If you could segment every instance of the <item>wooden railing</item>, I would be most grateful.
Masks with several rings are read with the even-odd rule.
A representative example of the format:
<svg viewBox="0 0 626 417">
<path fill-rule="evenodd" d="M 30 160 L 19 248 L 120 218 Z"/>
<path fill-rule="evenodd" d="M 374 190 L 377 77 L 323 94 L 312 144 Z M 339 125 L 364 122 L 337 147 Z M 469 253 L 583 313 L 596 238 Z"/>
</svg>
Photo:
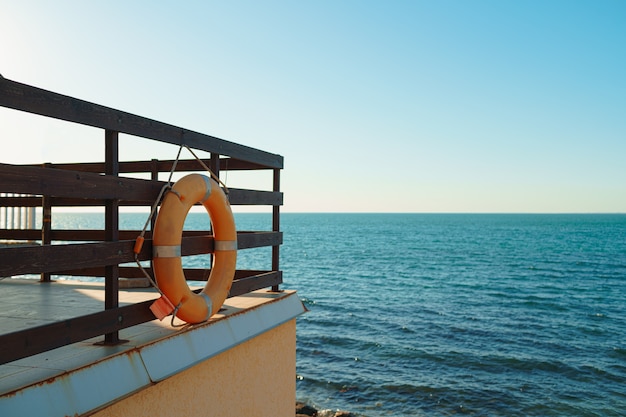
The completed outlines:
<svg viewBox="0 0 626 417">
<path fill-rule="evenodd" d="M 284 199 L 280 189 L 280 172 L 283 167 L 283 157 L 267 152 L 99 105 L 8 80 L 0 76 L 0 106 L 12 109 L 102 129 L 104 142 L 104 162 L 16 165 L 5 163 L 0 155 L 0 207 L 37 207 L 42 212 L 41 229 L 16 229 L 0 228 L 0 239 L 25 244 L 0 246 L 0 278 L 34 273 L 44 285 L 54 285 L 52 277 L 56 275 L 104 277 L 105 300 L 102 312 L 0 335 L 0 364 L 94 337 L 104 336 L 103 344 L 119 344 L 119 330 L 155 319 L 148 307 L 152 301 L 119 307 L 118 295 L 120 278 L 138 278 L 144 276 L 138 267 L 119 265 L 135 262 L 133 247 L 139 230 L 119 230 L 120 207 L 131 206 L 151 207 L 165 182 L 158 180 L 160 173 L 170 173 L 174 160 L 119 161 L 119 137 L 121 133 L 209 152 L 211 156 L 202 162 L 217 175 L 224 170 L 271 170 L 273 177 L 272 191 L 229 188 L 230 205 L 272 206 L 272 231 L 238 231 L 238 250 L 272 246 L 271 270 L 236 270 L 230 297 L 267 287 L 277 292 L 283 279 L 279 264 L 279 250 L 283 240 L 280 228 L 280 207 Z M 103 230 L 53 230 L 51 221 L 52 207 L 104 207 L 105 225 Z M 210 230 L 183 232 L 182 256 L 213 253 L 213 239 Z M 177 161 L 175 172 L 202 171 L 201 165 L 195 158 Z M 147 262 L 152 258 L 151 236 L 149 231 L 138 259 Z M 184 269 L 188 280 L 206 280 L 206 270 Z M 142 174 L 150 179 L 127 177 L 129 173 Z"/>
</svg>

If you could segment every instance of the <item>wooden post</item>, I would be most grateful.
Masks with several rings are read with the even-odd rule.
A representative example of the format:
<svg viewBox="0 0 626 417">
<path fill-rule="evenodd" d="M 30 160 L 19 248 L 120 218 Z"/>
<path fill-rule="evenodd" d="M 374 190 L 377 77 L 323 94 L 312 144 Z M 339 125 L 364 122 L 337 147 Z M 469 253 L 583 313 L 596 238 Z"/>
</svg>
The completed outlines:
<svg viewBox="0 0 626 417">
<path fill-rule="evenodd" d="M 209 167 L 214 174 L 219 178 L 220 172 L 220 154 L 215 153 L 211 153 L 211 159 L 210 157 Z"/>
<path fill-rule="evenodd" d="M 159 176 L 158 159 L 154 158 L 151 161 L 151 180 L 157 182 L 159 181 Z M 150 238 L 152 238 L 154 232 L 154 228 L 156 221 L 156 214 L 150 218 Z M 154 272 L 153 265 L 153 261 L 154 260 L 150 259 L 150 270 L 152 275 Z M 151 210 L 153 207 L 148 208 Z M 152 282 L 150 285 L 152 286 Z"/>
<path fill-rule="evenodd" d="M 280 205 L 273 205 L 272 216 L 272 229 L 275 233 L 280 231 Z M 273 245 L 272 248 L 272 271 L 279 271 L 280 265 L 279 259 L 280 255 L 280 245 Z M 280 192 L 280 169 L 276 168 L 273 171 L 273 192 Z M 279 292 L 279 286 L 277 285 L 272 286 L 272 291 Z"/>
<path fill-rule="evenodd" d="M 51 197 L 43 194 L 42 199 L 42 230 L 41 245 L 51 245 L 51 222 L 52 210 Z M 40 273 L 40 282 L 44 283 L 48 283 L 52 282 L 51 277 L 51 273 L 47 272 Z M 45 163 L 43 167 L 50 167 L 51 163 Z"/>
<path fill-rule="evenodd" d="M 211 153 L 211 155 L 209 163 L 209 168 L 219 179 L 220 173 L 220 154 L 215 153 Z M 211 268 L 212 268 L 214 260 L 214 255 L 212 252 L 210 255 L 210 260 Z M 210 229 L 213 234 L 213 230 L 212 223 L 211 221 Z"/>
<path fill-rule="evenodd" d="M 105 130 L 105 175 L 119 176 L 119 140 L 117 131 Z M 119 305 L 119 265 L 107 265 L 105 268 L 105 309 L 116 309 Z M 119 241 L 119 200 L 115 199 L 111 199 L 105 201 L 105 241 Z M 121 343 L 118 332 L 105 334 L 104 344 L 116 344 Z"/>
</svg>

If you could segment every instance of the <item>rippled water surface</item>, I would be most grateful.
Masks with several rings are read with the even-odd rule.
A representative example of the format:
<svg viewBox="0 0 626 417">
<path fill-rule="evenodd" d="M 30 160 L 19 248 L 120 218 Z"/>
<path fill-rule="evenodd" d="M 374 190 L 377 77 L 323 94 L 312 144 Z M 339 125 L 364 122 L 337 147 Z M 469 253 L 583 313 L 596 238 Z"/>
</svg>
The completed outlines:
<svg viewBox="0 0 626 417">
<path fill-rule="evenodd" d="M 459 414 L 492 416 L 626 416 L 626 215 L 471 215 L 395 214 L 284 214 L 283 221 L 285 236 L 282 261 L 288 287 L 298 289 L 310 312 L 298 319 L 297 368 L 298 397 L 324 408 L 339 407 L 373 417 L 387 415 L 441 416 Z"/>
<path fill-rule="evenodd" d="M 369 417 L 390 416 L 626 416 L 626 215 L 296 214 L 286 214 L 280 219 L 285 238 L 280 257 L 286 288 L 297 289 L 309 312 L 297 319 L 297 397 L 320 408 L 343 408 Z M 239 268 L 270 268 L 268 248 L 240 251 Z M 239 230 L 269 230 L 272 222 L 268 214 L 237 214 Z M 146 215 L 125 215 L 122 224 L 134 229 L 142 226 Z M 206 221 L 206 214 L 190 214 L 186 228 Z M 203 257 L 187 261 L 202 265 Z"/>
</svg>

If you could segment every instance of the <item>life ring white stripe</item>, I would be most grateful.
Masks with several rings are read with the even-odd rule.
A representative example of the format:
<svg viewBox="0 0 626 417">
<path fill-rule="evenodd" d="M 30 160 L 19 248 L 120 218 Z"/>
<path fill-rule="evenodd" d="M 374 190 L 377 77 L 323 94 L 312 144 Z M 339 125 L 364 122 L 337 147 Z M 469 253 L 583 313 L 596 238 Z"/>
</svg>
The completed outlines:
<svg viewBox="0 0 626 417">
<path fill-rule="evenodd" d="M 214 251 L 235 251 L 238 249 L 237 245 L 237 241 L 233 241 L 227 240 L 229 241 L 221 240 L 215 240 L 214 243 Z"/>
<path fill-rule="evenodd" d="M 162 245 L 158 246 L 153 246 L 153 258 L 172 258 L 181 257 L 181 246 L 177 245 L 171 246 Z"/>
</svg>

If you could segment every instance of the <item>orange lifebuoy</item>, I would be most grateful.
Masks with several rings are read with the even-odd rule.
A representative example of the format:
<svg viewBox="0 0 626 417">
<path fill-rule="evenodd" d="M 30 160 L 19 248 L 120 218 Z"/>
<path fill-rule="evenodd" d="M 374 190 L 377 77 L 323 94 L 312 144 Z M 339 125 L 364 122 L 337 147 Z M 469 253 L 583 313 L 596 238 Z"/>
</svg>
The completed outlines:
<svg viewBox="0 0 626 417">
<path fill-rule="evenodd" d="M 237 247 L 237 237 L 233 215 L 228 201 L 224 193 L 214 180 L 199 174 L 190 174 L 177 181 L 163 199 L 155 224 L 153 236 L 153 267 L 158 287 L 174 306 L 178 306 L 176 316 L 188 323 L 197 323 L 205 321 L 219 310 L 226 298 L 231 287 L 236 267 Z M 205 288 L 197 295 L 188 288 L 182 267 L 181 254 L 181 246 L 183 226 L 190 208 L 198 202 L 202 203 L 208 212 L 213 229 L 215 243 L 213 265 Z"/>
</svg>

